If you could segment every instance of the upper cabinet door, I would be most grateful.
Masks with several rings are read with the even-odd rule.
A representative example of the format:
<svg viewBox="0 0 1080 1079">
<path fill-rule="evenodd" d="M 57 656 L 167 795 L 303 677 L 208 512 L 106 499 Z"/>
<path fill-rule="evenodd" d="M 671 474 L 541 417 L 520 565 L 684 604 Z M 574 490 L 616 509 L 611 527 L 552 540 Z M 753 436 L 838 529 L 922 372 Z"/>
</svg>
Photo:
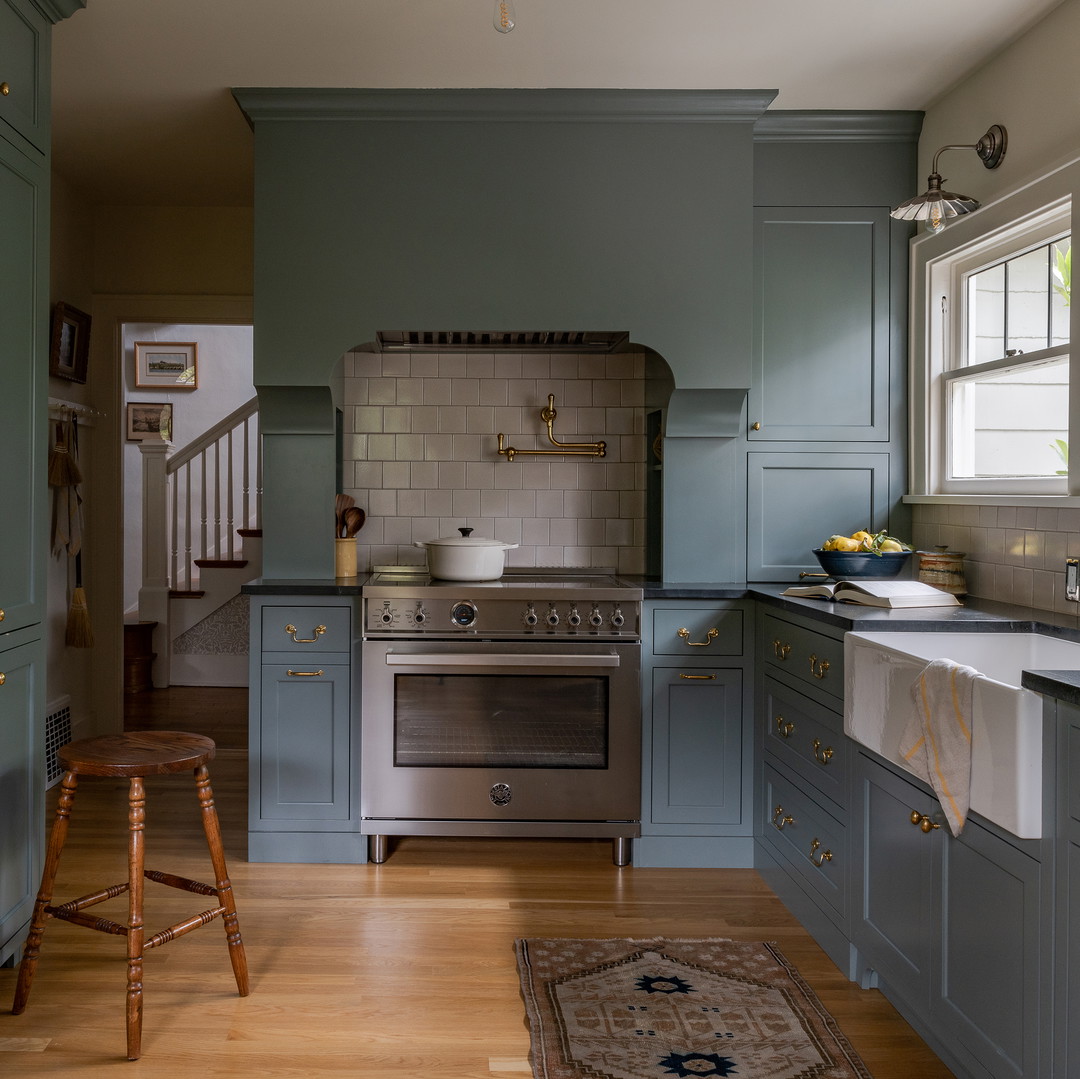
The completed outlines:
<svg viewBox="0 0 1080 1079">
<path fill-rule="evenodd" d="M 889 437 L 890 297 L 889 218 L 887 208 L 767 208 L 755 211 L 755 323 L 753 373 L 748 405 L 749 439 L 756 441 L 887 441 Z"/>
<path fill-rule="evenodd" d="M 49 100 L 48 68 L 49 24 L 27 0 L 0 0 L 0 119 L 43 153 L 47 152 Z"/>
</svg>

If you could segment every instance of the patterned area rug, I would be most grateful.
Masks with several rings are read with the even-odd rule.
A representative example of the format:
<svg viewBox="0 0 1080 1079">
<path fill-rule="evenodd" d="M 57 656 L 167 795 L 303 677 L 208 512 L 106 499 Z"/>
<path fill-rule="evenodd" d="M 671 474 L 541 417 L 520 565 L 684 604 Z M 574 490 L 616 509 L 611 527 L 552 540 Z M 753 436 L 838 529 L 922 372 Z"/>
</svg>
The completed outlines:
<svg viewBox="0 0 1080 1079">
<path fill-rule="evenodd" d="M 870 1079 L 870 1074 L 811 989 L 774 945 L 715 939 L 683 940 L 654 938 L 649 940 L 523 939 L 516 941 L 518 968 L 531 1031 L 531 1061 L 535 1079 L 658 1079 L 717 1076 L 738 1079 Z"/>
</svg>

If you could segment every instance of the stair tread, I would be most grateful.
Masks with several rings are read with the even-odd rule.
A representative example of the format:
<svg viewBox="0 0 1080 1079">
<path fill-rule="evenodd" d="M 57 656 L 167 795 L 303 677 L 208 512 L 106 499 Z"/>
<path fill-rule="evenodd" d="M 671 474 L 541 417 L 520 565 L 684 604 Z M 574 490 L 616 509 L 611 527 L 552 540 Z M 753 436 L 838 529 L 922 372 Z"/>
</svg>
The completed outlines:
<svg viewBox="0 0 1080 1079">
<path fill-rule="evenodd" d="M 181 599 L 195 599 L 203 597 L 206 591 L 200 590 L 170 590 L 168 594 L 170 598 Z"/>
<path fill-rule="evenodd" d="M 261 528 L 241 528 L 237 530 L 237 534 L 243 538 L 262 538 L 263 533 Z"/>
<path fill-rule="evenodd" d="M 242 568 L 248 565 L 248 559 L 195 559 L 194 564 L 201 568 Z"/>
</svg>

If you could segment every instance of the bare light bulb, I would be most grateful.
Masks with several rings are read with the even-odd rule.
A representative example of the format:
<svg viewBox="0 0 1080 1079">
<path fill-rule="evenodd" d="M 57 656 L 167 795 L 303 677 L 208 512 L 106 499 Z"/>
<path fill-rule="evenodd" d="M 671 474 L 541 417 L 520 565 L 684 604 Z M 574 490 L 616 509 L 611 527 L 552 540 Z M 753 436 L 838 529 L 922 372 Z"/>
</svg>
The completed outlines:
<svg viewBox="0 0 1080 1079">
<path fill-rule="evenodd" d="M 935 233 L 942 231 L 946 224 L 944 208 L 941 200 L 931 201 L 929 216 L 926 222 L 926 226 L 929 231 Z"/>
<path fill-rule="evenodd" d="M 513 0 L 495 0 L 493 18 L 494 29 L 502 33 L 509 33 L 515 28 L 516 22 Z"/>
</svg>

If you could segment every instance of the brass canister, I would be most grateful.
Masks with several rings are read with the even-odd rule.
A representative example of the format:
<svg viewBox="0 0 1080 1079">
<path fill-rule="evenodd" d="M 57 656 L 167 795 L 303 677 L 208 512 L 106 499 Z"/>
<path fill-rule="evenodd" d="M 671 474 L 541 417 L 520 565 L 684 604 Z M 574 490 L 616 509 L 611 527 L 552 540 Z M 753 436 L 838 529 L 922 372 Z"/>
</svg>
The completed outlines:
<svg viewBox="0 0 1080 1079">
<path fill-rule="evenodd" d="M 919 564 L 918 579 L 941 590 L 957 596 L 964 596 L 967 592 L 963 563 L 964 553 L 949 551 L 945 545 L 939 545 L 932 551 L 919 551 Z"/>
</svg>

